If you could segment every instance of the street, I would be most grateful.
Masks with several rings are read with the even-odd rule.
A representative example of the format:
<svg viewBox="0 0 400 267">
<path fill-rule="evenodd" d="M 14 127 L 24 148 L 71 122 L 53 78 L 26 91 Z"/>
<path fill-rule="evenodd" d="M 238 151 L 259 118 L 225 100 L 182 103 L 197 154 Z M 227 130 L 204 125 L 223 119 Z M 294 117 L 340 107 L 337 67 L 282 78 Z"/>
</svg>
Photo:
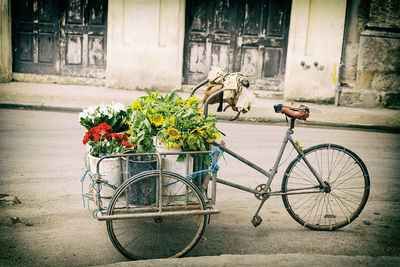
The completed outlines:
<svg viewBox="0 0 400 267">
<path fill-rule="evenodd" d="M 84 147 L 82 141 L 85 130 L 78 124 L 78 113 L 0 109 L 0 149 L 2 158 L 0 162 L 0 195 L 16 196 L 21 203 L 0 202 L 0 265 L 76 266 L 99 265 L 127 261 L 113 246 L 108 237 L 105 223 L 97 221 L 83 205 L 80 180 L 83 174 Z M 367 204 L 359 218 L 346 227 L 334 232 L 320 232 L 308 230 L 294 221 L 286 211 L 280 197 L 269 198 L 260 214 L 264 222 L 255 229 L 250 221 L 260 202 L 253 195 L 222 185 L 217 187 L 217 206 L 221 214 L 212 216 L 202 240 L 187 257 L 229 254 L 283 254 L 290 253 L 335 255 L 400 256 L 400 134 L 342 129 L 303 127 L 296 127 L 294 138 L 305 148 L 322 143 L 335 143 L 347 147 L 361 157 L 368 169 L 371 179 L 371 193 Z M 287 126 L 220 122 L 218 126 L 221 131 L 227 134 L 223 139 L 228 147 L 266 170 L 272 167 Z M 265 182 L 265 177 L 226 155 L 227 164 L 221 159 L 219 177 L 252 188 Z M 294 156 L 294 152 L 286 162 L 291 149 L 288 149 L 282 158 L 284 162 L 272 185 L 273 189 L 279 189 L 283 173 Z"/>
</svg>

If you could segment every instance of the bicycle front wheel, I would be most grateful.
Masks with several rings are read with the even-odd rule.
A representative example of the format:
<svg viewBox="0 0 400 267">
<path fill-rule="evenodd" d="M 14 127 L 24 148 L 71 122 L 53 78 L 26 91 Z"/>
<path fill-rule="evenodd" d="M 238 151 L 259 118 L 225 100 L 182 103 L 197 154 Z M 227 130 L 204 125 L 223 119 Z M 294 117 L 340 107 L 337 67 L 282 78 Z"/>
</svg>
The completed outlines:
<svg viewBox="0 0 400 267">
<path fill-rule="evenodd" d="M 283 202 L 287 210 L 293 219 L 302 225 L 313 230 L 336 230 L 350 223 L 358 217 L 367 202 L 370 190 L 370 181 L 367 169 L 365 165 L 359 157 L 353 152 L 341 146 L 333 144 L 323 144 L 311 147 L 303 152 L 307 160 L 323 180 L 331 188 L 326 192 L 320 192 L 320 187 L 316 178 L 300 156 L 291 162 L 284 175 L 282 182 L 282 192 L 286 194 L 282 196 Z"/>
<path fill-rule="evenodd" d="M 140 173 L 122 184 L 113 197 L 108 208 L 107 215 L 128 214 L 138 214 L 145 217 L 126 219 L 107 220 L 107 231 L 112 242 L 119 252 L 128 258 L 133 260 L 174 257 L 180 257 L 186 254 L 197 244 L 204 232 L 208 215 L 179 215 L 179 211 L 187 211 L 206 210 L 206 204 L 200 192 L 190 181 L 179 175 L 171 172 L 163 171 L 162 208 L 164 213 L 171 212 L 168 216 L 154 216 L 159 210 L 160 170 Z M 149 217 L 145 213 L 154 215 Z"/>
</svg>

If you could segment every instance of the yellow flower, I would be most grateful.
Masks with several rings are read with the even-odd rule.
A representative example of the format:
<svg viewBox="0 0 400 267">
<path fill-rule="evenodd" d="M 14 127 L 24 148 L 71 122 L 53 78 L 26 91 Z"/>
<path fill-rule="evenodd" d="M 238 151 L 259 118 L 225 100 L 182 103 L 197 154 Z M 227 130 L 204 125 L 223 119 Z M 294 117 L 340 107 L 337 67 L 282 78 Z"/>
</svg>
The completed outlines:
<svg viewBox="0 0 400 267">
<path fill-rule="evenodd" d="M 205 140 L 207 141 L 205 142 L 212 143 L 214 140 L 210 138 L 209 138 Z"/>
<path fill-rule="evenodd" d="M 125 132 L 130 136 L 134 136 L 135 138 L 136 135 L 134 131 L 133 130 L 129 130 Z"/>
<path fill-rule="evenodd" d="M 141 110 L 142 108 L 140 103 L 139 100 L 135 100 L 131 106 L 132 109 L 135 110 Z"/>
<path fill-rule="evenodd" d="M 192 108 L 192 106 L 193 102 L 197 102 L 199 101 L 197 97 L 193 95 L 193 96 L 188 98 L 186 102 L 186 107 L 188 108 Z"/>
<path fill-rule="evenodd" d="M 183 145 L 179 142 L 167 142 L 165 146 L 168 151 L 171 147 L 175 148 L 179 148 Z"/>
<path fill-rule="evenodd" d="M 191 134 L 196 134 L 197 133 L 201 135 L 199 136 L 205 136 L 205 132 L 199 128 L 196 128 L 189 133 Z"/>
<path fill-rule="evenodd" d="M 171 142 L 167 142 L 169 143 L 166 143 L 165 148 L 166 146 L 167 151 L 168 150 L 172 147 L 172 143 Z"/>
<path fill-rule="evenodd" d="M 211 134 L 212 138 L 217 139 L 218 139 L 222 136 L 221 135 L 220 133 L 213 133 Z"/>
<path fill-rule="evenodd" d="M 156 114 L 155 116 L 151 118 L 151 122 L 156 126 L 162 126 L 165 122 L 165 121 L 164 117 L 160 114 Z"/>
<path fill-rule="evenodd" d="M 175 142 L 171 144 L 173 145 L 172 146 L 175 148 L 179 148 L 183 145 L 179 142 Z"/>
<path fill-rule="evenodd" d="M 183 100 L 179 98 L 177 100 L 176 98 L 176 103 L 179 107 L 180 106 L 184 104 L 184 100 Z"/>
<path fill-rule="evenodd" d="M 179 131 L 174 128 L 170 128 L 165 132 L 173 139 L 177 139 L 181 137 L 181 135 Z"/>
<path fill-rule="evenodd" d="M 170 124 L 173 126 L 175 126 L 175 117 L 173 116 L 172 115 L 169 119 Z"/>
</svg>

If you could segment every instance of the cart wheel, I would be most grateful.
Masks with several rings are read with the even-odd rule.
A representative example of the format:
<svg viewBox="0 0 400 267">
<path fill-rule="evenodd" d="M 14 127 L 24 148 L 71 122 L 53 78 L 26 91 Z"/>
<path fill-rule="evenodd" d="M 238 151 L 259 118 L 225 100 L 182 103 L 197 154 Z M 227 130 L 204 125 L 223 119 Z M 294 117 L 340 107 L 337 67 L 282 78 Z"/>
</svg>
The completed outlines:
<svg viewBox="0 0 400 267">
<path fill-rule="evenodd" d="M 136 214 L 143 217 L 127 219 L 121 219 L 107 220 L 107 231 L 112 242 L 119 252 L 128 258 L 132 260 L 174 257 L 180 257 L 186 254 L 197 244 L 204 232 L 208 215 L 184 215 L 170 214 L 174 216 L 154 216 L 150 217 L 145 214 L 159 212 L 158 202 L 159 198 L 159 169 L 138 174 L 122 184 L 118 189 L 112 199 L 106 215 L 128 214 Z M 199 190 L 190 181 L 179 175 L 171 172 L 163 171 L 162 208 L 166 212 L 205 210 L 206 208 L 205 202 Z"/>
</svg>

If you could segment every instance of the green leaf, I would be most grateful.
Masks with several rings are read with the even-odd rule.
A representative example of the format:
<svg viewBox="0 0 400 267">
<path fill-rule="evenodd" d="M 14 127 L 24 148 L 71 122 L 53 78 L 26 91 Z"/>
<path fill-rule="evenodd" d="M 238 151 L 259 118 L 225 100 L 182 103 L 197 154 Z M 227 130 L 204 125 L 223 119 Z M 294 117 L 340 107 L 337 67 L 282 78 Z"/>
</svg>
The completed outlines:
<svg viewBox="0 0 400 267">
<path fill-rule="evenodd" d="M 178 162 L 182 162 L 185 160 L 185 156 L 187 155 L 181 154 L 180 154 L 177 159 Z"/>
</svg>

